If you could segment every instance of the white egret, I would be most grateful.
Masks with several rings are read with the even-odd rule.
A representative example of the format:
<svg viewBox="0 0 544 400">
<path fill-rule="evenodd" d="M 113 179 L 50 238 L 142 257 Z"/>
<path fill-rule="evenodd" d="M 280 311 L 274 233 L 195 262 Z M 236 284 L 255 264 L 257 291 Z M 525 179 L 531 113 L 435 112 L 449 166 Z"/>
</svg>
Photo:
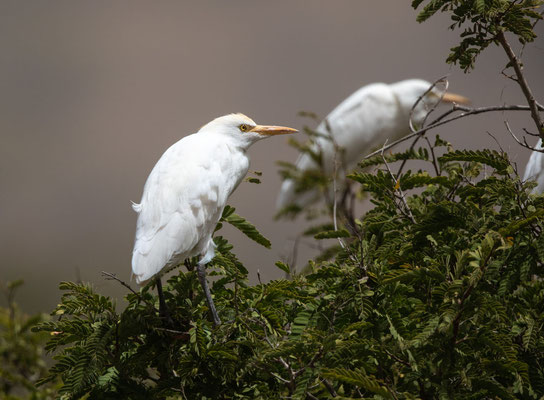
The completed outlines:
<svg viewBox="0 0 544 400">
<path fill-rule="evenodd" d="M 174 265 L 198 254 L 201 258 L 197 266 L 199 279 L 205 293 L 215 324 L 220 323 L 205 277 L 205 265 L 213 259 L 215 248 L 212 235 L 228 199 L 247 173 L 249 166 L 248 148 L 257 141 L 274 135 L 293 133 L 297 130 L 286 127 L 257 125 L 253 120 L 242 114 L 230 114 L 216 119 L 205 125 L 196 133 L 185 137 L 167 149 L 152 170 L 145 184 L 140 204 L 133 204 L 133 208 L 138 214 L 135 242 L 132 259 L 132 271 L 140 285 L 156 275 L 161 309 L 166 310 L 162 293 L 159 273 L 165 266 Z"/>
<path fill-rule="evenodd" d="M 525 169 L 524 180 L 534 180 L 537 182 L 537 186 L 533 189 L 533 193 L 537 193 L 540 194 L 544 192 L 544 153 L 533 151 L 530 157 Z M 538 144 L 536 148 L 539 149 L 544 149 L 542 145 L 542 140 L 539 140 Z"/>
<path fill-rule="evenodd" d="M 363 156 L 383 144 L 386 140 L 390 142 L 410 133 L 410 118 L 414 126 L 421 126 L 428 112 L 441 100 L 445 102 L 467 103 L 468 99 L 462 96 L 450 93 L 442 93 L 436 87 L 431 89 L 432 84 L 423 80 L 411 79 L 392 84 L 376 83 L 362 87 L 337 106 L 319 125 L 316 130 L 319 134 L 312 150 L 321 153 L 324 172 L 330 176 L 333 172 L 336 148 L 343 148 L 342 165 L 348 169 Z M 302 207 L 319 199 L 320 194 L 317 190 L 298 193 L 293 179 L 286 179 L 282 184 L 277 201 L 278 211 L 291 204 Z M 299 172 L 320 168 L 308 153 L 302 153 L 296 162 L 296 167 Z M 420 97 L 421 100 L 414 106 Z"/>
</svg>

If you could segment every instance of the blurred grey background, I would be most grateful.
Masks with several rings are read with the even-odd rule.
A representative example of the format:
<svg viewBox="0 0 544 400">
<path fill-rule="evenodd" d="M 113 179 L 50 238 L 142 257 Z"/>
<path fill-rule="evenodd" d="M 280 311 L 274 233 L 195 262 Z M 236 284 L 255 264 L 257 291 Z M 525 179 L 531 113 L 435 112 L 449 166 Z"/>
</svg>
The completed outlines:
<svg viewBox="0 0 544 400">
<path fill-rule="evenodd" d="M 500 74 L 507 60 L 498 47 L 490 48 L 477 62 L 476 71 L 467 75 L 445 63 L 449 48 L 457 43 L 458 33 L 447 30 L 450 21 L 442 16 L 418 25 L 409 1 L 385 0 L 372 2 L 360 0 L 216 1 L 41 1 L 1 0 L 0 5 L 0 281 L 22 278 L 27 282 L 16 298 L 26 311 L 48 311 L 59 301 L 58 281 L 80 279 L 91 282 L 101 292 L 121 299 L 125 291 L 116 283 L 103 280 L 99 271 L 107 270 L 128 281 L 136 214 L 131 210 L 130 200 L 139 201 L 147 174 L 166 148 L 215 117 L 232 112 L 243 112 L 260 123 L 289 125 L 298 129 L 310 121 L 297 116 L 299 110 L 313 111 L 322 117 L 361 85 L 377 81 L 390 82 L 414 77 L 432 80 L 450 73 L 450 90 L 468 96 L 476 106 L 506 103 L 523 103 L 519 88 Z M 294 161 L 296 154 L 284 136 L 260 142 L 251 149 L 252 170 L 264 171 L 261 186 L 243 182 L 229 202 L 274 243 L 271 250 L 264 249 L 230 228 L 224 231 L 255 281 L 258 268 L 263 280 L 283 276 L 273 263 L 289 255 L 296 234 L 302 230 L 304 222 L 274 222 L 276 194 L 280 184 L 275 160 Z M 522 170 L 530 153 L 516 144 L 504 129 L 503 120 L 507 118 L 515 129 L 533 128 L 528 113 L 494 114 L 471 117 L 436 131 L 460 148 L 498 147 L 485 131 L 493 133 Z M 527 77 L 540 101 L 543 95 L 544 48 L 541 38 L 523 51 Z M 297 260 L 302 264 L 312 249 L 302 249 Z"/>
</svg>

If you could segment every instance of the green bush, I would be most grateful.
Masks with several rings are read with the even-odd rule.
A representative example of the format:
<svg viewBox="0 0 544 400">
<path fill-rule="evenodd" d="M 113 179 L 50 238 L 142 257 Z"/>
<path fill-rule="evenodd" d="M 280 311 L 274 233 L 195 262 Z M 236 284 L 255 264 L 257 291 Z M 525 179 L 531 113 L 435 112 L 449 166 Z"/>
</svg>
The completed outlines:
<svg viewBox="0 0 544 400">
<path fill-rule="evenodd" d="M 358 172 L 351 175 L 371 197 L 375 207 L 360 219 L 332 261 L 313 263 L 309 274 L 252 286 L 247 283 L 247 273 L 224 238 L 216 237 L 218 255 L 208 268 L 221 277 L 213 283 L 214 300 L 224 323 L 215 329 L 209 321 L 208 308 L 194 271 L 178 271 L 165 285 L 166 302 L 174 322 L 172 326 L 158 317 L 158 299 L 148 287 L 127 295 L 128 307 L 119 314 L 110 299 L 98 295 L 88 286 L 62 282 L 63 300 L 53 314 L 62 315 L 59 321 L 42 323 L 37 330 L 54 333 L 47 348 L 57 351 L 50 378 L 60 377 L 64 384 L 59 393 L 66 398 L 112 399 L 125 398 L 239 399 L 312 398 L 540 398 L 544 393 L 544 286 L 542 264 L 544 260 L 544 241 L 541 237 L 544 198 L 527 194 L 532 185 L 520 182 L 505 154 L 492 151 L 449 151 L 439 139 L 432 152 L 446 151 L 435 160 L 425 148 L 417 151 L 418 157 L 438 166 L 440 175 L 432 177 L 423 170 L 403 172 L 397 180 L 381 169 L 374 173 Z M 400 202 L 399 192 L 414 189 L 413 193 Z M 364 164 L 384 165 L 385 159 L 376 158 Z"/>
<path fill-rule="evenodd" d="M 36 334 L 31 332 L 32 327 L 48 319 L 46 315 L 40 314 L 30 316 L 23 314 L 17 306 L 14 300 L 16 289 L 22 285 L 24 281 L 8 282 L 3 289 L 8 305 L 5 309 L 0 306 L 0 399 L 13 400 L 23 398 L 42 400 L 54 398 L 54 391 L 52 385 L 36 389 L 35 384 L 38 379 L 46 375 L 47 371 L 46 364 L 44 360 L 44 346 L 50 336 L 45 333 Z"/>
</svg>

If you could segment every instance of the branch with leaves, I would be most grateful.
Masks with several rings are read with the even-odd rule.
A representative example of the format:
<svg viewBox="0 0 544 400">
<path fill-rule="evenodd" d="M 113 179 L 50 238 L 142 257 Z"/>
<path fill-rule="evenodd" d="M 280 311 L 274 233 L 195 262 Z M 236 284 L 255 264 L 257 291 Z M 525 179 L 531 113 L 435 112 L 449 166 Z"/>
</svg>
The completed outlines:
<svg viewBox="0 0 544 400">
<path fill-rule="evenodd" d="M 523 46 L 528 43 L 532 42 L 537 38 L 534 28 L 537 22 L 543 18 L 542 6 L 544 1 L 540 0 L 503 0 L 497 1 L 475 0 L 431 0 L 427 2 L 423 0 L 413 0 L 412 5 L 416 10 L 421 4 L 426 3 L 416 19 L 420 22 L 425 21 L 440 11 L 449 13 L 453 23 L 449 28 L 453 30 L 463 28 L 461 44 L 453 47 L 447 59 L 447 63 L 458 64 L 466 72 L 473 68 L 477 56 L 492 43 L 499 45 L 504 49 L 509 61 L 504 69 L 513 68 L 515 76 L 507 76 L 518 84 L 527 102 L 531 115 L 536 127 L 536 134 L 544 141 L 544 127 L 540 113 L 543 109 L 541 105 L 536 99 L 523 71 L 523 66 L 520 57 L 516 55 L 506 36 L 506 32 L 516 37 Z M 533 146 L 532 150 L 541 151 Z"/>
</svg>

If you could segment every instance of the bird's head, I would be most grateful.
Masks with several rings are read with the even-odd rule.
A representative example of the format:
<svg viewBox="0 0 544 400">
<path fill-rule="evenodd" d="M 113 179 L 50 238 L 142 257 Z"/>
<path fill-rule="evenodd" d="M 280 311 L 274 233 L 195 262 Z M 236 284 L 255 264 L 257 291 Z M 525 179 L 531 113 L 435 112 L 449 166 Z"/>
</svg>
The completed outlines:
<svg viewBox="0 0 544 400">
<path fill-rule="evenodd" d="M 416 125 L 420 125 L 424 120 L 428 112 L 433 108 L 437 106 L 439 102 L 446 103 L 469 104 L 470 100 L 463 96 L 449 92 L 445 92 L 436 86 L 431 89 L 432 84 L 424 80 L 416 79 L 408 79 L 392 84 L 391 87 L 407 116 L 412 112 L 412 120 Z"/>
<path fill-rule="evenodd" d="M 297 130 L 292 128 L 282 126 L 262 125 L 257 125 L 251 118 L 239 113 L 222 116 L 217 118 L 205 125 L 198 131 L 203 133 L 210 132 L 227 136 L 233 141 L 235 145 L 243 148 L 247 148 L 252 144 L 259 140 L 276 135 L 289 134 L 297 132 Z"/>
</svg>

